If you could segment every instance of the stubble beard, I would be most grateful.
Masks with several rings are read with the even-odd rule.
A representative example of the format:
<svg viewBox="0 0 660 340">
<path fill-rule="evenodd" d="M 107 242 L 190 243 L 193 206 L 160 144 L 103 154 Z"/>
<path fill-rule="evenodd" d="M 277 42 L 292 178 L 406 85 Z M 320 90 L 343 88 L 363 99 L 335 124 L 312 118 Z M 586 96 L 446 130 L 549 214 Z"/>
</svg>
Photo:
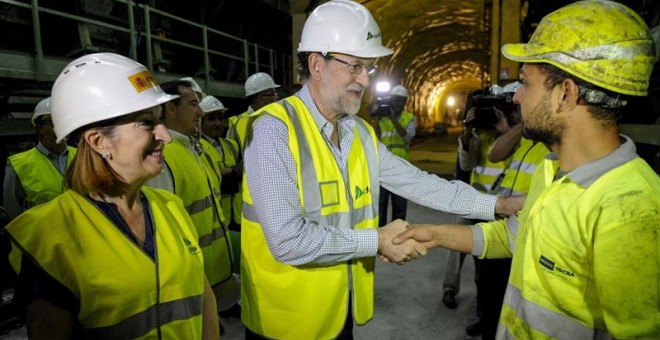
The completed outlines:
<svg viewBox="0 0 660 340">
<path fill-rule="evenodd" d="M 538 105 L 532 109 L 532 111 L 529 116 L 534 118 L 525 121 L 523 118 L 523 136 L 529 139 L 543 143 L 546 145 L 555 145 L 561 143 L 561 137 L 565 127 L 557 118 L 552 116 L 552 111 L 549 94 L 545 94 Z"/>
</svg>

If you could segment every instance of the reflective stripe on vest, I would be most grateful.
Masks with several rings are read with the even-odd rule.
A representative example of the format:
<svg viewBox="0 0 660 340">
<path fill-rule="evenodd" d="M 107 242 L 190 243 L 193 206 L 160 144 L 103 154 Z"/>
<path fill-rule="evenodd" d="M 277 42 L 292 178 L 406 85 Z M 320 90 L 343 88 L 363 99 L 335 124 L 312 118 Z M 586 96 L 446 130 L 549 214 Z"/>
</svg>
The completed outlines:
<svg viewBox="0 0 660 340">
<path fill-rule="evenodd" d="M 63 176 L 49 159 L 35 147 L 27 151 L 10 156 L 8 160 L 15 172 L 26 195 L 23 209 L 27 209 L 36 205 L 48 202 L 62 193 L 66 190 L 66 184 Z M 70 165 L 76 153 L 76 149 L 72 147 L 67 147 L 68 151 L 67 158 L 67 167 Z"/>
<path fill-rule="evenodd" d="M 164 151 L 166 162 L 170 169 L 174 180 L 175 194 L 181 198 L 197 230 L 199 244 L 202 248 L 205 271 L 210 284 L 215 285 L 228 279 L 231 275 L 231 261 L 226 233 L 219 218 L 214 210 L 214 203 L 221 210 L 219 199 L 215 202 L 212 189 L 219 192 L 219 181 L 212 171 L 208 169 L 208 162 L 202 155 L 195 155 L 181 142 L 176 140 L 165 146 Z"/>
<path fill-rule="evenodd" d="M 267 337 L 281 339 L 329 339 L 338 336 L 346 319 L 349 285 L 353 287 L 353 303 L 355 320 L 359 324 L 365 324 L 373 315 L 373 280 L 374 258 L 363 258 L 350 260 L 350 267 L 345 263 L 319 266 L 313 265 L 292 266 L 276 261 L 270 252 L 253 206 L 248 184 L 244 177 L 244 201 L 241 237 L 242 267 L 242 306 L 244 313 L 243 321 L 250 330 Z M 348 158 L 349 182 L 345 182 L 333 156 L 311 115 L 298 97 L 293 96 L 266 106 L 263 111 L 281 120 L 288 128 L 290 151 L 298 170 L 297 177 L 304 217 L 307 223 L 358 228 L 377 228 L 378 198 L 379 185 L 378 178 L 377 139 L 371 127 L 360 118 L 355 117 L 354 138 Z M 290 327 L 294 322 L 305 327 Z M 318 294 L 318 287 L 323 287 L 323 294 Z"/>
<path fill-rule="evenodd" d="M 156 306 L 152 306 L 145 310 L 137 314 L 133 315 L 114 325 L 102 327 L 86 329 L 84 330 L 85 338 L 98 340 L 99 339 L 106 339 L 110 340 L 135 338 L 147 334 L 151 330 L 157 328 L 159 318 L 161 324 L 166 324 L 170 322 L 187 319 L 202 314 L 202 295 L 198 295 L 179 300 L 165 303 Z M 145 337 L 153 337 L 157 334 L 153 334 Z"/>
<path fill-rule="evenodd" d="M 222 194 L 222 204 L 224 211 L 224 216 L 226 225 L 232 222 L 239 224 L 241 223 L 242 199 L 239 185 L 239 192 L 232 194 Z M 228 139 L 219 139 L 219 144 L 224 156 L 224 161 L 221 168 L 233 168 L 237 163 L 239 159 L 239 147 L 236 141 Z"/>
<path fill-rule="evenodd" d="M 501 314 L 501 319 L 498 329 L 499 339 L 506 333 L 506 337 L 516 339 L 545 339 L 549 338 L 558 339 L 613 339 L 606 331 L 590 328 L 570 318 L 547 309 L 537 304 L 526 300 L 521 294 L 520 290 L 509 283 L 504 299 Z"/>
<path fill-rule="evenodd" d="M 153 219 L 155 260 L 148 256 L 143 249 L 131 241 L 95 206 L 84 197 L 70 190 L 47 203 L 27 211 L 7 226 L 7 230 L 17 246 L 40 266 L 43 271 L 66 288 L 76 297 L 79 308 L 76 318 L 82 326 L 85 337 L 104 338 L 154 338 L 161 334 L 163 338 L 200 339 L 202 331 L 202 300 L 205 286 L 202 257 L 192 221 L 181 205 L 181 201 L 169 192 L 144 187 L 142 191 L 147 198 Z M 44 236 L 48 239 L 49 247 L 43 247 Z M 43 223 L 45 215 L 49 223 Z"/>
<path fill-rule="evenodd" d="M 388 150 L 394 154 L 404 159 L 409 160 L 409 145 L 405 142 L 404 138 L 399 135 L 394 124 L 388 116 L 388 119 L 379 119 L 380 135 L 380 141 L 387 146 Z M 403 111 L 398 119 L 398 121 L 402 127 L 406 128 L 411 121 L 413 120 L 414 116 L 411 112 Z"/>
<path fill-rule="evenodd" d="M 244 143 L 246 136 L 245 131 L 241 126 L 240 128 L 238 122 L 249 116 L 250 112 L 247 111 L 240 114 L 228 118 L 228 133 L 227 138 L 236 141 L 239 147 L 240 154 L 244 152 Z"/>
<path fill-rule="evenodd" d="M 482 130 L 478 132 L 481 145 L 479 148 L 480 153 L 479 158 L 479 164 L 471 171 L 470 183 L 473 187 L 481 192 L 488 193 L 493 189 L 493 186 L 497 181 L 511 161 L 511 157 L 499 162 L 492 162 L 488 159 L 488 155 L 497 136 L 496 131 L 486 130 Z"/>
<path fill-rule="evenodd" d="M 500 185 L 493 194 L 505 195 L 506 196 L 511 195 L 526 194 L 529 190 L 531 179 L 537 165 L 541 163 L 545 157 L 550 151 L 541 143 L 536 143 L 528 139 L 523 137 L 520 142 L 520 146 L 515 151 L 512 158 L 510 167 L 505 171 L 505 175 Z"/>
</svg>

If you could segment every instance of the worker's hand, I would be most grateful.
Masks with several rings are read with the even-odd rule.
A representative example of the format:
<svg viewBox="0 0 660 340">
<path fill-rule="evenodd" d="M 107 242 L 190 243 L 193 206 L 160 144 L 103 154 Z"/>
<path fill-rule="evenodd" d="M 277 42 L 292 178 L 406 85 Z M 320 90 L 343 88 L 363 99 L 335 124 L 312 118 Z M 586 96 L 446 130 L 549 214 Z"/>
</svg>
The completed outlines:
<svg viewBox="0 0 660 340">
<path fill-rule="evenodd" d="M 385 262 L 393 262 L 399 264 L 403 264 L 426 254 L 427 250 L 424 246 L 414 240 L 407 240 L 396 245 L 392 243 L 392 239 L 406 230 L 408 223 L 405 221 L 398 219 L 378 229 L 379 244 L 378 251 L 381 259 Z"/>
<path fill-rule="evenodd" d="M 405 231 L 393 238 L 392 242 L 396 245 L 404 243 L 413 240 L 421 244 L 427 249 L 435 248 L 439 246 L 438 239 L 437 240 L 439 229 L 437 225 L 419 224 L 421 225 L 409 225 Z"/>
<path fill-rule="evenodd" d="M 496 213 L 501 215 L 510 216 L 518 213 L 523 207 L 526 199 L 526 195 L 516 195 L 514 196 L 507 196 L 509 197 L 500 196 L 497 198 L 496 207 Z"/>
</svg>

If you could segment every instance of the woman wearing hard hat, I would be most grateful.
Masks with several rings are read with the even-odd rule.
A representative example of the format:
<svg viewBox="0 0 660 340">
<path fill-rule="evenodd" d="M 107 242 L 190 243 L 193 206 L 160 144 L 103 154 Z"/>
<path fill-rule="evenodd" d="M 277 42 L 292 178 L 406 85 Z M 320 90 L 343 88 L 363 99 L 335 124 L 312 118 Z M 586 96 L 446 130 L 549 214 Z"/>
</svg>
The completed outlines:
<svg viewBox="0 0 660 340">
<path fill-rule="evenodd" d="M 79 151 L 66 174 L 66 181 L 70 189 L 51 201 L 26 211 L 5 228 L 13 243 L 23 253 L 17 293 L 26 302 L 28 334 L 31 338 L 144 338 L 215 339 L 219 337 L 215 300 L 204 274 L 203 261 L 195 229 L 179 198 L 168 192 L 142 186 L 146 181 L 160 173 L 163 166 L 163 146 L 172 140 L 161 119 L 161 105 L 177 97 L 164 93 L 144 66 L 130 59 L 111 53 L 98 53 L 81 57 L 66 66 L 55 82 L 52 91 L 52 117 L 58 142 L 67 138 L 78 146 Z"/>
</svg>

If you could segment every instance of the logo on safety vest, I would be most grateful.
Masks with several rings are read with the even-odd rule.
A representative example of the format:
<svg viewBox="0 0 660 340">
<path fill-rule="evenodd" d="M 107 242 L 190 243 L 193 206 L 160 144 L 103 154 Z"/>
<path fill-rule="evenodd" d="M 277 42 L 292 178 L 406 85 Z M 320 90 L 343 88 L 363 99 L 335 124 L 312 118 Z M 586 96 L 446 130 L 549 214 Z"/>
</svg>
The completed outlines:
<svg viewBox="0 0 660 340">
<path fill-rule="evenodd" d="M 380 38 L 381 37 L 381 33 L 379 32 L 375 34 L 373 34 L 370 32 L 367 33 L 367 38 L 366 40 L 368 41 L 372 39 Z"/>
<path fill-rule="evenodd" d="M 183 238 L 183 241 L 185 245 L 189 252 L 193 255 L 197 254 L 201 251 L 198 245 L 192 242 L 185 238 Z"/>
<path fill-rule="evenodd" d="M 555 262 L 549 259 L 542 255 L 541 254 L 539 261 L 540 264 L 544 267 L 549 270 L 557 273 L 562 276 L 568 276 L 573 277 L 575 276 L 573 272 L 567 270 L 560 267 L 555 264 Z"/>
<path fill-rule="evenodd" d="M 367 186 L 363 189 L 356 185 L 355 188 L 355 200 L 359 199 L 362 196 L 368 193 L 369 193 L 369 187 Z"/>
</svg>

